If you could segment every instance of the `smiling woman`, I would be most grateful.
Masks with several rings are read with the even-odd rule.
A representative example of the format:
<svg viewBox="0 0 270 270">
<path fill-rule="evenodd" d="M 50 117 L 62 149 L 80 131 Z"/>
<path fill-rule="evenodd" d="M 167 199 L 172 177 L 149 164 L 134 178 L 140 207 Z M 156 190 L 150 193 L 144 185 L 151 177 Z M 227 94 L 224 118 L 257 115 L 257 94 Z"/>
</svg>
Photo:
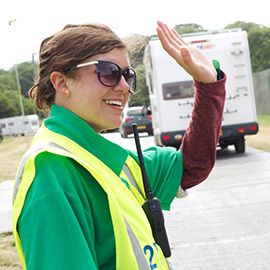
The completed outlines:
<svg viewBox="0 0 270 270">
<path fill-rule="evenodd" d="M 121 121 L 120 117 L 123 109 L 128 100 L 130 91 L 135 90 L 136 80 L 136 73 L 129 67 L 129 61 L 127 49 L 119 49 L 117 48 L 103 54 L 98 54 L 92 57 L 88 58 L 87 62 L 76 66 L 78 67 L 76 78 L 65 78 L 61 72 L 53 72 L 50 78 L 56 92 L 54 104 L 62 106 L 74 113 L 87 123 L 98 133 L 105 129 L 111 129 L 116 128 L 120 125 Z M 118 74 L 112 72 L 112 68 L 118 68 Z M 85 65 L 90 62 L 99 63 L 92 65 Z M 119 65 L 127 68 L 124 70 L 119 67 Z M 106 62 L 106 70 L 103 69 Z M 111 61 L 106 61 L 107 58 Z"/>
<path fill-rule="evenodd" d="M 152 225 L 157 215 L 153 211 L 153 220 L 147 213 L 148 198 L 142 188 L 143 184 L 137 153 L 124 149 L 108 140 L 99 134 L 102 130 L 115 128 L 120 125 L 122 113 L 130 95 L 136 88 L 136 73 L 130 66 L 129 52 L 121 39 L 109 27 L 98 24 L 84 24 L 82 25 L 68 25 L 42 42 L 40 49 L 39 75 L 36 83 L 30 91 L 30 97 L 34 99 L 37 107 L 49 115 L 35 136 L 31 146 L 21 160 L 15 182 L 13 197 L 13 229 L 16 246 L 24 269 L 119 269 L 171 269 L 170 263 L 166 258 L 171 254 L 168 242 L 160 241 L 160 225 L 164 237 L 164 220 L 159 218 L 156 231 Z M 205 180 L 214 165 L 215 151 L 221 123 L 225 93 L 225 77 L 217 83 L 217 73 L 211 62 L 197 49 L 185 43 L 179 35 L 159 21 L 157 31 L 164 49 L 184 68 L 193 76 L 198 90 L 195 98 L 194 113 L 191 130 L 183 140 L 182 149 L 152 147 L 144 151 L 143 156 L 152 194 L 163 210 L 169 210 L 173 199 L 184 194 L 183 190 L 191 187 Z M 150 116 L 141 107 L 139 114 L 151 124 Z M 141 131 L 149 124 L 143 123 L 137 127 Z M 207 132 L 200 132 L 204 125 L 208 128 Z M 155 211 L 158 204 L 153 204 Z"/>
</svg>

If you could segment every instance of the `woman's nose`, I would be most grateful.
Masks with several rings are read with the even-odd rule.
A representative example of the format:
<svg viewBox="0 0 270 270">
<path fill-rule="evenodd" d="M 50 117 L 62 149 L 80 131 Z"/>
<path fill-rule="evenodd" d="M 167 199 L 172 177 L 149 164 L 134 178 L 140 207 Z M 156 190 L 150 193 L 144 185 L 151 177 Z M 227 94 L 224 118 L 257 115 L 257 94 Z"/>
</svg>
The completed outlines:
<svg viewBox="0 0 270 270">
<path fill-rule="evenodd" d="M 123 75 L 122 75 L 120 80 L 118 84 L 112 88 L 116 91 L 128 92 L 130 88 L 129 84 L 128 84 Z"/>
</svg>

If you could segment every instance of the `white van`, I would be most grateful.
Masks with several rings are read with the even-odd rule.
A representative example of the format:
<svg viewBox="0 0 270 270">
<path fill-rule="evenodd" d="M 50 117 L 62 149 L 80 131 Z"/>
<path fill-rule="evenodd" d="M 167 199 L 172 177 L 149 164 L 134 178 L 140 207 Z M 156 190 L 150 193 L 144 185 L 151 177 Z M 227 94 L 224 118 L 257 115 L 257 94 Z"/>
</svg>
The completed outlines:
<svg viewBox="0 0 270 270">
<path fill-rule="evenodd" d="M 204 32 L 182 35 L 183 39 L 190 44 L 194 45 L 201 49 L 210 60 L 216 59 L 220 62 L 221 68 L 227 75 L 226 90 L 226 101 L 223 116 L 222 127 L 219 140 L 219 146 L 225 148 L 229 145 L 234 145 L 237 153 L 243 153 L 245 150 L 245 141 L 244 136 L 258 133 L 258 127 L 253 85 L 247 33 L 239 29 L 230 29 L 228 30 L 223 30 Z M 164 51 L 159 40 L 154 38 L 149 43 L 145 50 L 144 61 L 146 72 L 146 78 L 149 91 L 152 113 L 153 130 L 156 145 L 179 147 L 190 120 L 193 107 L 194 97 L 194 93 L 193 78 L 183 69 L 177 64 L 175 60 Z"/>
<path fill-rule="evenodd" d="M 39 120 L 37 114 L 32 114 L 34 115 L 18 116 L 12 117 L 1 119 L 0 118 L 0 123 L 2 130 L 2 134 L 5 135 L 11 135 L 15 136 L 19 135 L 23 135 L 26 133 L 34 133 L 38 130 L 39 126 Z"/>
</svg>

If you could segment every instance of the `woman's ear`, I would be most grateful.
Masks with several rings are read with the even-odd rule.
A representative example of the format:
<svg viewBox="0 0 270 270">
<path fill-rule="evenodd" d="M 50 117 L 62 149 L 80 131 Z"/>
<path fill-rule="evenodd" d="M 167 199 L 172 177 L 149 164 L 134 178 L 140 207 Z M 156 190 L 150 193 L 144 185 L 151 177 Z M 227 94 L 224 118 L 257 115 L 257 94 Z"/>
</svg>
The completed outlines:
<svg viewBox="0 0 270 270">
<path fill-rule="evenodd" d="M 64 76 L 61 72 L 55 71 L 50 75 L 50 80 L 54 87 L 57 92 L 66 97 L 69 97 L 70 95 L 70 91 L 67 83 L 67 79 L 65 75 Z"/>
</svg>

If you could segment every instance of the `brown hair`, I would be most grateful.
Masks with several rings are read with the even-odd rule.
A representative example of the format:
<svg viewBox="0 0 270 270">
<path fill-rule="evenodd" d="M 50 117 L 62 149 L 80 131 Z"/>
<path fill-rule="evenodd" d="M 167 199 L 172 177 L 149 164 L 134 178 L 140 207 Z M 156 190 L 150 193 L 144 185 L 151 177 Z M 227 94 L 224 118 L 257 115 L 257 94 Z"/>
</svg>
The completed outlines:
<svg viewBox="0 0 270 270">
<path fill-rule="evenodd" d="M 126 48 L 126 47 L 122 40 L 107 26 L 99 24 L 83 24 L 79 25 L 67 25 L 60 31 L 50 37 L 47 38 L 41 43 L 39 57 L 39 71 L 37 83 L 29 90 L 29 97 L 34 100 L 37 108 L 48 114 L 53 103 L 55 98 L 55 90 L 50 80 L 50 76 L 53 71 L 58 71 L 70 78 L 76 78 L 77 74 L 77 69 L 72 68 L 97 54 L 107 53 L 115 48 Z"/>
</svg>

